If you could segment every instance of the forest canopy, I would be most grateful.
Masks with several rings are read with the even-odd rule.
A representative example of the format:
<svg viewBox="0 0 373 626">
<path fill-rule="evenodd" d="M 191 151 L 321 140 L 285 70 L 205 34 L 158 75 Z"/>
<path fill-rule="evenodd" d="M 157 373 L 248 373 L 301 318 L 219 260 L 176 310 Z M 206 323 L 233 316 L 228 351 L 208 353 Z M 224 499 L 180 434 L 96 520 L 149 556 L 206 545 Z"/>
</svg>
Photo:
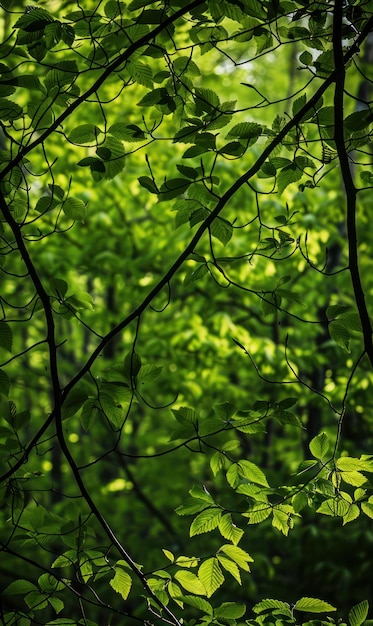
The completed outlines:
<svg viewBox="0 0 373 626">
<path fill-rule="evenodd" d="M 372 626 L 368 603 L 372 599 L 373 439 L 373 345 L 372 338 L 373 276 L 371 210 L 373 179 L 372 161 L 373 1 L 251 0 L 86 1 L 39 1 L 32 5 L 8 0 L 0 2 L 0 473 L 0 620 L 5 626 L 68 625 L 276 626 L 280 624 Z"/>
</svg>

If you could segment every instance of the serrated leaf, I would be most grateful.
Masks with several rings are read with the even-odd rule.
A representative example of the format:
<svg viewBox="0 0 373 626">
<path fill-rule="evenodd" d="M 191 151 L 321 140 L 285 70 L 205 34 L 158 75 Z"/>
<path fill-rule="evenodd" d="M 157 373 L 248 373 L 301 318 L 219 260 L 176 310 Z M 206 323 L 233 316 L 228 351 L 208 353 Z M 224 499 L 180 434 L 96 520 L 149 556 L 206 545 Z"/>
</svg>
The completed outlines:
<svg viewBox="0 0 373 626">
<path fill-rule="evenodd" d="M 128 142 L 139 142 L 143 141 L 146 137 L 144 132 L 139 126 L 132 124 L 128 125 L 124 123 L 115 123 L 109 128 L 108 133 L 116 137 L 117 139 Z"/>
<path fill-rule="evenodd" d="M 81 200 L 77 198 L 73 197 L 69 197 L 63 202 L 62 207 L 64 212 L 67 217 L 75 221 L 84 220 L 87 215 L 87 207 L 85 203 Z"/>
<path fill-rule="evenodd" d="M 358 518 L 360 514 L 360 510 L 358 506 L 355 504 L 351 504 L 347 512 L 343 517 L 343 525 L 353 521 Z"/>
<path fill-rule="evenodd" d="M 130 592 L 132 584 L 132 580 L 130 575 L 126 571 L 121 568 L 116 566 L 115 569 L 115 574 L 114 578 L 110 580 L 110 585 L 116 592 L 120 594 L 123 599 L 126 600 Z"/>
<path fill-rule="evenodd" d="M 222 546 L 219 550 L 219 554 L 222 553 L 228 557 L 234 562 L 242 569 L 245 571 L 250 571 L 248 564 L 249 562 L 253 562 L 254 560 L 246 551 L 239 547 L 233 545 L 227 544 Z"/>
<path fill-rule="evenodd" d="M 53 22 L 52 16 L 45 10 L 41 8 L 35 7 L 31 7 L 34 9 L 31 11 L 26 13 L 19 18 L 14 25 L 14 28 L 18 28 L 27 32 L 35 32 L 43 29 L 49 23 Z"/>
<path fill-rule="evenodd" d="M 95 125 L 91 124 L 84 124 L 78 126 L 72 130 L 69 134 L 67 138 L 71 143 L 82 144 L 93 143 L 91 142 L 97 143 L 97 137 L 101 134 L 101 130 Z"/>
<path fill-rule="evenodd" d="M 84 402 L 80 416 L 80 420 L 85 431 L 88 431 L 97 416 L 99 412 L 98 404 L 96 399 L 92 398 L 89 398 Z"/>
<path fill-rule="evenodd" d="M 208 532 L 218 527 L 219 521 L 222 515 L 221 509 L 217 508 L 208 508 L 201 512 L 193 521 L 190 528 L 190 536 L 192 537 L 196 535 Z"/>
<path fill-rule="evenodd" d="M 291 183 L 296 182 L 302 178 L 303 173 L 301 169 L 294 163 L 287 166 L 280 170 L 277 176 L 277 184 L 280 196 L 283 192 Z"/>
<path fill-rule="evenodd" d="M 338 610 L 334 606 L 324 601 L 314 598 L 307 597 L 303 597 L 295 603 L 294 608 L 296 610 L 304 612 L 321 613 L 334 611 Z"/>
<path fill-rule="evenodd" d="M 0 347 L 5 349 L 11 353 L 12 347 L 13 338 L 11 326 L 6 322 L 4 321 L 0 321 Z"/>
<path fill-rule="evenodd" d="M 34 584 L 27 580 L 23 579 L 19 579 L 12 582 L 6 587 L 2 593 L 9 595 L 26 594 L 32 591 L 38 590 Z"/>
<path fill-rule="evenodd" d="M 200 597 L 196 596 L 183 596 L 183 602 L 200 610 L 206 614 L 207 615 L 212 616 L 213 614 L 213 609 L 210 603 L 206 600 Z"/>
<path fill-rule="evenodd" d="M 10 389 L 10 380 L 8 374 L 2 369 L 0 369 L 0 395 L 2 395 L 6 397 L 8 397 Z"/>
<path fill-rule="evenodd" d="M 206 590 L 203 584 L 196 574 L 187 570 L 180 570 L 176 572 L 174 577 L 180 584 L 184 589 L 194 594 L 199 595 L 206 595 Z"/>
<path fill-rule="evenodd" d="M 210 231 L 212 235 L 218 239 L 225 246 L 230 240 L 232 236 L 233 232 L 233 228 L 231 224 L 226 220 L 222 218 L 218 217 L 212 222 L 210 227 Z"/>
<path fill-rule="evenodd" d="M 126 66 L 126 70 L 134 81 L 150 89 L 154 88 L 153 87 L 152 72 L 151 67 L 146 64 L 140 61 L 134 62 L 127 62 Z"/>
<path fill-rule="evenodd" d="M 122 424 L 123 420 L 123 411 L 122 407 L 117 405 L 117 403 L 109 393 L 103 392 L 99 394 L 99 402 L 103 412 L 107 418 L 108 418 L 115 428 L 120 428 Z"/>
<path fill-rule="evenodd" d="M 240 585 L 242 584 L 241 579 L 240 572 L 237 564 L 229 558 L 219 553 L 217 557 L 221 566 L 232 575 L 232 576 Z"/>
<path fill-rule="evenodd" d="M 352 608 L 349 613 L 349 618 L 350 626 L 361 626 L 366 619 L 368 614 L 369 606 L 368 600 L 363 600 Z"/>
<path fill-rule="evenodd" d="M 246 479 L 254 483 L 265 487 L 269 487 L 267 479 L 264 473 L 258 466 L 251 462 L 246 460 L 241 460 L 230 467 L 227 473 L 227 479 L 231 486 L 235 487 L 239 483 L 242 478 Z"/>
<path fill-rule="evenodd" d="M 236 125 L 232 127 L 227 136 L 227 138 L 233 137 L 237 137 L 241 139 L 250 139 L 261 136 L 263 127 L 259 124 L 254 122 L 244 122 Z"/>
<path fill-rule="evenodd" d="M 329 333 L 332 339 L 341 347 L 347 352 L 350 353 L 351 351 L 349 346 L 351 337 L 343 322 L 339 321 L 331 321 L 328 326 L 329 330 Z"/>
<path fill-rule="evenodd" d="M 293 103 L 292 107 L 292 111 L 293 115 L 296 115 L 306 103 L 306 94 L 303 94 L 303 95 L 296 99 Z"/>
<path fill-rule="evenodd" d="M 239 528 L 233 523 L 232 518 L 230 513 L 225 513 L 220 519 L 218 525 L 219 531 L 224 538 L 230 541 L 235 545 L 237 545 L 244 534 L 243 530 Z"/>
<path fill-rule="evenodd" d="M 305 494 L 303 490 L 298 493 L 294 494 L 294 495 L 291 500 L 292 505 L 294 509 L 295 513 L 299 513 L 304 507 L 308 505 L 308 497 L 306 493 Z"/>
<path fill-rule="evenodd" d="M 23 116 L 23 111 L 21 107 L 16 103 L 10 100 L 4 98 L 0 98 L 0 119 L 5 121 L 9 121 L 18 119 Z"/>
<path fill-rule="evenodd" d="M 243 603 L 228 602 L 224 602 L 218 607 L 214 608 L 214 614 L 215 618 L 219 619 L 237 619 L 242 618 L 246 611 L 246 605 Z"/>
<path fill-rule="evenodd" d="M 362 502 L 361 505 L 361 509 L 364 513 L 366 515 L 370 518 L 373 519 L 373 503 L 367 502 Z"/>
<path fill-rule="evenodd" d="M 309 447 L 312 454 L 315 458 L 320 460 L 328 454 L 329 448 L 329 442 L 328 437 L 326 433 L 322 432 L 311 440 Z"/>
<path fill-rule="evenodd" d="M 287 603 L 274 599 L 264 599 L 256 604 L 253 608 L 254 613 L 259 614 L 265 611 L 266 612 L 274 609 L 278 609 L 285 612 L 289 611 L 290 607 Z"/>
<path fill-rule="evenodd" d="M 215 557 L 211 557 L 213 558 L 208 559 L 202 563 L 198 571 L 198 577 L 206 590 L 206 594 L 208 598 L 212 596 L 215 591 L 223 584 L 224 580 L 224 576 L 220 567 L 218 559 Z"/>
<path fill-rule="evenodd" d="M 78 387 L 74 387 L 70 392 L 67 397 L 62 406 L 62 410 L 64 418 L 70 417 L 77 413 L 87 399 L 87 395 L 86 391 L 82 388 Z"/>
</svg>

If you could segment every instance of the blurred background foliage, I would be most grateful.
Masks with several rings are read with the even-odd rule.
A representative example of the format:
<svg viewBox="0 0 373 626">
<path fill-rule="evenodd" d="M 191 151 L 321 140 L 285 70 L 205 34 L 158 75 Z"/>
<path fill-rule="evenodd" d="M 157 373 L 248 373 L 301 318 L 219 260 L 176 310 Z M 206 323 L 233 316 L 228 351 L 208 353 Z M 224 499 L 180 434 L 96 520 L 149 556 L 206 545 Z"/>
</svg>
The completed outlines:
<svg viewBox="0 0 373 626">
<path fill-rule="evenodd" d="M 348 351 L 329 336 L 326 309 L 332 305 L 347 305 L 356 313 L 348 270 L 344 193 L 337 159 L 323 156 L 317 124 L 307 124 L 307 151 L 317 166 L 278 194 L 272 178 L 256 177 L 231 197 L 221 216 L 233 224 L 232 238 L 225 244 L 205 234 L 187 261 L 141 316 L 107 344 L 65 406 L 64 434 L 89 492 L 137 563 L 143 563 L 145 573 L 167 566 L 162 547 L 175 553 L 207 557 L 219 548 L 221 537 L 215 532 L 189 538 L 190 519 L 173 514 L 193 485 L 205 485 L 217 501 L 234 515 L 241 503 L 221 472 L 214 477 L 210 464 L 212 455 L 230 441 L 232 459 L 249 459 L 264 470 L 271 485 L 286 485 L 295 480 L 299 463 L 310 457 L 308 444 L 322 430 L 335 440 L 340 410 L 351 370 L 361 351 L 361 334 L 352 330 Z M 23 236 L 39 276 L 54 300 L 59 375 L 62 389 L 77 373 L 100 341 L 114 326 L 135 310 L 187 246 L 196 227 L 175 221 L 177 198 L 159 197 L 137 182 L 140 177 L 152 177 L 159 189 L 166 179 L 179 177 L 180 163 L 219 178 L 212 191 L 222 195 L 257 159 L 269 138 L 263 135 L 246 150 L 229 155 L 210 150 L 189 159 L 181 158 L 191 144 L 173 140 L 184 115 L 198 117 L 187 87 L 173 113 L 159 106 L 137 106 L 150 90 L 146 78 L 136 82 L 123 71 L 114 73 L 48 137 L 28 154 L 15 211 L 29 210 Z M 373 536 L 370 519 L 362 516 L 344 528 L 340 519 L 321 516 L 307 509 L 286 538 L 267 521 L 246 527 L 241 545 L 254 559 L 250 573 L 244 573 L 242 588 L 230 577 L 219 592 L 219 601 L 242 601 L 249 606 L 269 596 L 294 603 L 300 595 L 322 597 L 344 611 L 371 593 L 370 577 Z M 188 88 L 212 90 L 236 111 L 224 129 L 216 129 L 218 149 L 227 144 L 226 136 L 234 125 L 248 120 L 272 129 L 276 116 L 288 121 L 295 100 L 304 93 L 308 99 L 321 82 L 298 58 L 309 46 L 299 38 L 268 42 L 264 33 L 244 42 L 228 38 L 239 26 L 232 19 L 223 18 L 228 40 L 215 46 L 197 45 L 189 18 L 158 42 L 168 53 L 149 57 L 142 47 L 138 59 L 151 67 L 155 89 L 170 82 L 169 67 L 178 57 L 194 57 L 186 74 Z M 7 488 L 1 521 L 3 553 L 0 566 L 0 586 L 3 590 L 15 576 L 33 580 L 74 542 L 77 528 L 82 549 L 105 551 L 107 542 L 82 497 L 56 439 L 52 423 Z M 12 384 L 10 397 L 22 427 L 10 437 L 7 428 L 8 397 L 2 394 L 2 454 L 12 465 L 51 411 L 48 352 L 45 340 L 45 320 L 16 247 L 2 263 L 1 296 L 4 318 L 13 328 L 13 355 L 40 341 L 38 345 L 9 362 L 9 353 L 1 357 Z M 172 411 L 187 405 L 205 419 L 215 405 L 229 402 L 240 411 L 251 409 L 257 401 L 277 402 L 294 396 L 299 425 L 267 421 L 262 431 L 252 434 L 231 430 L 185 444 Z M 18 57 L 21 71 L 45 82 L 48 65 L 60 59 L 76 62 L 79 70 L 72 84 L 83 92 L 107 60 L 103 39 L 94 46 L 85 21 L 77 22 L 75 46 L 53 46 L 44 59 Z M 372 452 L 372 373 L 365 359 L 352 377 L 339 452 L 351 456 Z M 99 127 L 98 144 L 113 124 L 135 125 L 138 140 L 124 141 L 125 165 L 113 178 L 96 177 L 78 162 L 95 153 L 96 141 L 68 141 L 75 128 L 83 123 Z M 81 417 L 78 394 L 94 395 L 97 384 L 117 380 L 125 358 L 134 349 L 145 365 L 135 398 L 115 397 L 115 408 L 128 413 L 122 430 L 95 405 Z M 371 188 L 359 195 L 360 268 L 369 309 L 373 299 L 370 208 Z M 51 183 L 88 206 L 85 218 L 75 222 L 59 209 L 40 213 L 40 198 L 52 200 Z M 2 3 L 3 59 L 14 59 L 5 47 L 14 45 L 14 23 L 27 10 L 23 3 Z M 364 50 L 348 70 L 347 113 L 352 113 L 363 80 Z M 73 2 L 39 2 L 57 20 L 78 9 Z M 46 97 L 41 92 L 19 88 L 17 104 L 27 108 Z M 104 578 L 95 581 L 96 594 L 115 606 L 115 594 Z M 125 609 L 143 616 L 136 599 L 143 593 L 136 581 Z M 68 104 L 68 99 L 50 107 L 43 120 L 46 129 Z M 28 138 L 23 126 L 12 125 L 12 149 Z M 66 615 L 79 619 L 78 602 L 72 593 L 65 601 Z M 83 11 L 103 14 L 104 2 L 86 2 Z M 91 619 L 99 623 L 107 617 L 107 607 L 93 608 Z M 281 147 L 276 156 L 293 159 L 294 147 Z M 332 106 L 332 91 L 324 95 L 324 106 Z M 4 152 L 10 149 L 8 133 L 2 137 Z M 18 600 L 5 596 L 6 608 Z M 56 296 L 66 283 L 67 292 Z M 136 17 L 144 10 L 139 2 Z M 292 16 L 282 19 L 291 25 Z"/>
</svg>

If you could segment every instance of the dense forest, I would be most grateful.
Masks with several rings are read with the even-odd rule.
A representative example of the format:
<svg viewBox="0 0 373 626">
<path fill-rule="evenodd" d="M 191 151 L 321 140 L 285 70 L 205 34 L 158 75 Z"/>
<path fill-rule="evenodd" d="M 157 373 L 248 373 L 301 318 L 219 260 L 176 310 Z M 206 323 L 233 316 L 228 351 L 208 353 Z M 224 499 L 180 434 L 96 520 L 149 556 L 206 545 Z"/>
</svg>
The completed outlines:
<svg viewBox="0 0 373 626">
<path fill-rule="evenodd" d="M 0 622 L 5 625 L 280 626 L 286 624 L 372 626 L 373 508 L 373 343 L 372 339 L 373 269 L 371 212 L 373 193 L 373 0 L 131 0 L 47 0 L 28 5 L 18 0 L 0 1 Z"/>
</svg>

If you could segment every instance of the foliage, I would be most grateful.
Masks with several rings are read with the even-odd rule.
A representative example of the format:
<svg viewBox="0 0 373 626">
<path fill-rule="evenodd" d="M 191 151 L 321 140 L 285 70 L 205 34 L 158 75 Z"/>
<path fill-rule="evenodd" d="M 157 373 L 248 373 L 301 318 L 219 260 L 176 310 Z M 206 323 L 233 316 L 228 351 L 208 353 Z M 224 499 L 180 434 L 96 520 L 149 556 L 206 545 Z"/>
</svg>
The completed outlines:
<svg viewBox="0 0 373 626">
<path fill-rule="evenodd" d="M 311 626 L 338 623 L 340 613 L 350 626 L 371 626 L 368 603 L 373 505 L 372 401 L 368 392 L 373 380 L 372 301 L 369 200 L 371 192 L 372 94 L 369 65 L 372 57 L 373 3 L 369 0 L 313 2 L 301 0 L 117 1 L 76 3 L 42 2 L 32 6 L 11 0 L 2 1 L 0 136 L 1 283 L 0 358 L 1 552 L 2 622 L 8 626 L 122 623 L 250 626 L 285 623 Z"/>
</svg>

